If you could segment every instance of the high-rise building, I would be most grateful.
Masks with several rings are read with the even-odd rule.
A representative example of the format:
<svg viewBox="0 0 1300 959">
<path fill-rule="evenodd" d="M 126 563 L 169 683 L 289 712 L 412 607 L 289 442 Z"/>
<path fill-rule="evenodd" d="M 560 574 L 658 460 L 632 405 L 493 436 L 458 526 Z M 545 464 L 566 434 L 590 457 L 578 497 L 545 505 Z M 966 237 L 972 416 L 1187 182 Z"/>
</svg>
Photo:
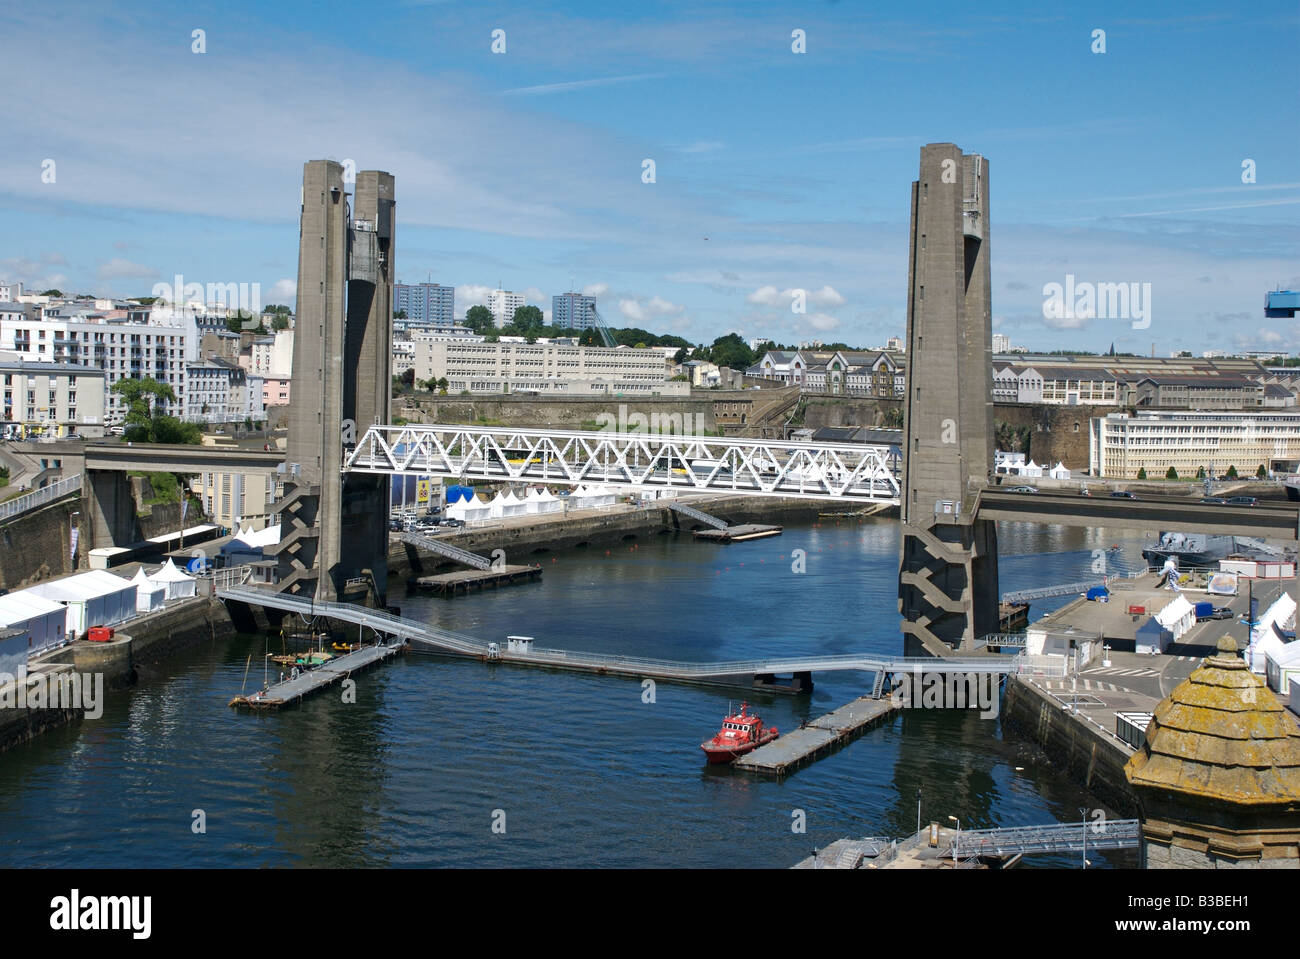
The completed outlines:
<svg viewBox="0 0 1300 959">
<path fill-rule="evenodd" d="M 992 336 L 992 352 L 996 354 L 1003 354 L 1011 352 L 1012 347 L 1010 337 L 1005 334 L 994 333 Z"/>
<path fill-rule="evenodd" d="M 494 325 L 499 329 L 512 322 L 515 310 L 525 305 L 525 298 L 523 294 L 500 289 L 490 292 L 488 306 L 494 317 Z"/>
<path fill-rule="evenodd" d="M 575 329 L 582 330 L 595 328 L 596 297 L 574 292 L 567 293 L 552 296 L 552 314 L 551 325 L 558 329 Z"/>
<path fill-rule="evenodd" d="M 406 319 L 394 319 L 394 329 L 400 331 L 416 326 L 434 325 L 451 326 L 454 321 L 454 287 L 429 282 L 416 284 L 394 284 L 394 311 L 406 313 Z"/>
</svg>

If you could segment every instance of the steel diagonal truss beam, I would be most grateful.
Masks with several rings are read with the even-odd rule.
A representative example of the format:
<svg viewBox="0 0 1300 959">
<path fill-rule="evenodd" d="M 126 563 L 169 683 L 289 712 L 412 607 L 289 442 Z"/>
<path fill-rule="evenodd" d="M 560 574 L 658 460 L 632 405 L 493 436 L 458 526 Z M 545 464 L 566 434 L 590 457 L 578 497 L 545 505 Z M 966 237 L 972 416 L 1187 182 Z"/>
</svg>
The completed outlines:
<svg viewBox="0 0 1300 959">
<path fill-rule="evenodd" d="M 343 471 L 396 474 L 406 473 L 444 477 L 576 485 L 586 483 L 633 489 L 659 489 L 894 504 L 899 502 L 898 455 L 890 447 L 820 444 L 651 434 L 481 428 L 445 425 L 372 426 L 345 458 Z"/>
</svg>

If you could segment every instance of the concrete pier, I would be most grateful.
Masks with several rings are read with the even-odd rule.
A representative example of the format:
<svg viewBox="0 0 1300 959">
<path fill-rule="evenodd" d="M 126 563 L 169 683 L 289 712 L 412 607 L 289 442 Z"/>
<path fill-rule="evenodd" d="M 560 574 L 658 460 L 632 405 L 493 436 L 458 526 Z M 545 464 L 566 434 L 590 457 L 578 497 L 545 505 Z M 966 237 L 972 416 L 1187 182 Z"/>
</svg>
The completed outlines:
<svg viewBox="0 0 1300 959">
<path fill-rule="evenodd" d="M 821 717 L 800 728 L 784 733 L 773 742 L 759 748 L 737 760 L 732 766 L 739 769 L 769 775 L 783 776 L 815 760 L 833 749 L 849 742 L 899 709 L 890 698 L 875 699 L 865 695 Z"/>
<path fill-rule="evenodd" d="M 693 534 L 696 539 L 726 543 L 743 541 L 780 535 L 783 531 L 783 527 L 774 525 L 756 524 L 742 524 L 728 527 L 724 529 L 710 529 L 696 530 Z"/>
<path fill-rule="evenodd" d="M 470 569 L 419 577 L 411 582 L 420 588 L 429 589 L 446 598 L 478 589 L 496 588 L 539 579 L 543 568 L 539 565 L 507 565 L 486 570 Z"/>
<path fill-rule="evenodd" d="M 307 697 L 347 678 L 355 672 L 386 660 L 404 651 L 405 643 L 395 643 L 391 645 L 370 645 L 335 658 L 318 667 L 300 672 L 298 676 L 276 684 L 250 695 L 238 695 L 231 700 L 229 706 L 254 710 L 277 709 L 300 702 Z"/>
</svg>

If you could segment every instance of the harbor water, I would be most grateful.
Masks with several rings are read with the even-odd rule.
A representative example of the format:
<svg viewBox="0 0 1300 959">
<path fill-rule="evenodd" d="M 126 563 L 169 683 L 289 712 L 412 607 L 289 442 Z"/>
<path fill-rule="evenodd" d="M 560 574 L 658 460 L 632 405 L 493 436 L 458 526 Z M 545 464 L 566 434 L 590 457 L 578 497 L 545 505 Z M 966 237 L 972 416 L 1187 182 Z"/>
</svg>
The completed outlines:
<svg viewBox="0 0 1300 959">
<path fill-rule="evenodd" d="M 494 665 L 415 652 L 356 676 L 355 703 L 336 688 L 283 713 L 249 715 L 226 704 L 246 684 L 260 686 L 265 652 L 279 652 L 279 640 L 242 635 L 171 659 L 140 686 L 111 697 L 101 718 L 49 733 L 0 757 L 0 864 L 7 866 L 320 867 L 786 867 L 841 836 L 905 836 L 916 830 L 918 788 L 923 822 L 959 817 L 962 829 L 1075 821 L 1096 802 L 1048 765 L 1039 751 L 973 711 L 907 710 L 846 747 L 778 782 L 707 765 L 698 744 L 712 736 L 727 710 L 745 697 L 766 722 L 787 730 L 870 691 L 870 674 L 818 674 L 812 696 L 793 696 Z M 779 654 L 901 650 L 897 610 L 898 522 L 890 520 L 827 520 L 787 528 L 783 536 L 723 546 L 672 534 L 603 547 L 507 558 L 544 564 L 541 581 L 447 600 L 396 587 L 391 598 L 404 614 L 482 637 L 534 636 L 539 645 L 683 660 L 727 660 Z M 1089 579 L 1101 554 L 1114 567 L 1140 563 L 1141 534 L 1003 524 L 998 534 L 1003 591 Z M 1134 866 L 1135 852 L 1089 854 L 1094 866 Z M 1025 866 L 1078 867 L 1074 856 L 1027 859 Z M 1069 600 L 1036 603 L 1033 618 Z"/>
</svg>

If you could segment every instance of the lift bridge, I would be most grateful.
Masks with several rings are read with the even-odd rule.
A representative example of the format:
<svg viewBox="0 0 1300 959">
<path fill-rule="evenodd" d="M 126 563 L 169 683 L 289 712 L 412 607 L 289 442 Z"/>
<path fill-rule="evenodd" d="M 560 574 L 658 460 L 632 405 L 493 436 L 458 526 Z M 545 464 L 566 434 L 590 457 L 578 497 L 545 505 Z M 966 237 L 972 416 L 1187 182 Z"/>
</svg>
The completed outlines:
<svg viewBox="0 0 1300 959">
<path fill-rule="evenodd" d="M 900 498 L 900 454 L 896 447 L 733 439 L 716 437 L 475 427 L 415 424 L 402 426 L 372 425 L 344 458 L 344 473 L 415 474 L 446 478 L 549 483 L 565 485 L 594 484 L 629 490 L 665 489 L 686 492 L 708 492 L 898 505 Z"/>
</svg>

